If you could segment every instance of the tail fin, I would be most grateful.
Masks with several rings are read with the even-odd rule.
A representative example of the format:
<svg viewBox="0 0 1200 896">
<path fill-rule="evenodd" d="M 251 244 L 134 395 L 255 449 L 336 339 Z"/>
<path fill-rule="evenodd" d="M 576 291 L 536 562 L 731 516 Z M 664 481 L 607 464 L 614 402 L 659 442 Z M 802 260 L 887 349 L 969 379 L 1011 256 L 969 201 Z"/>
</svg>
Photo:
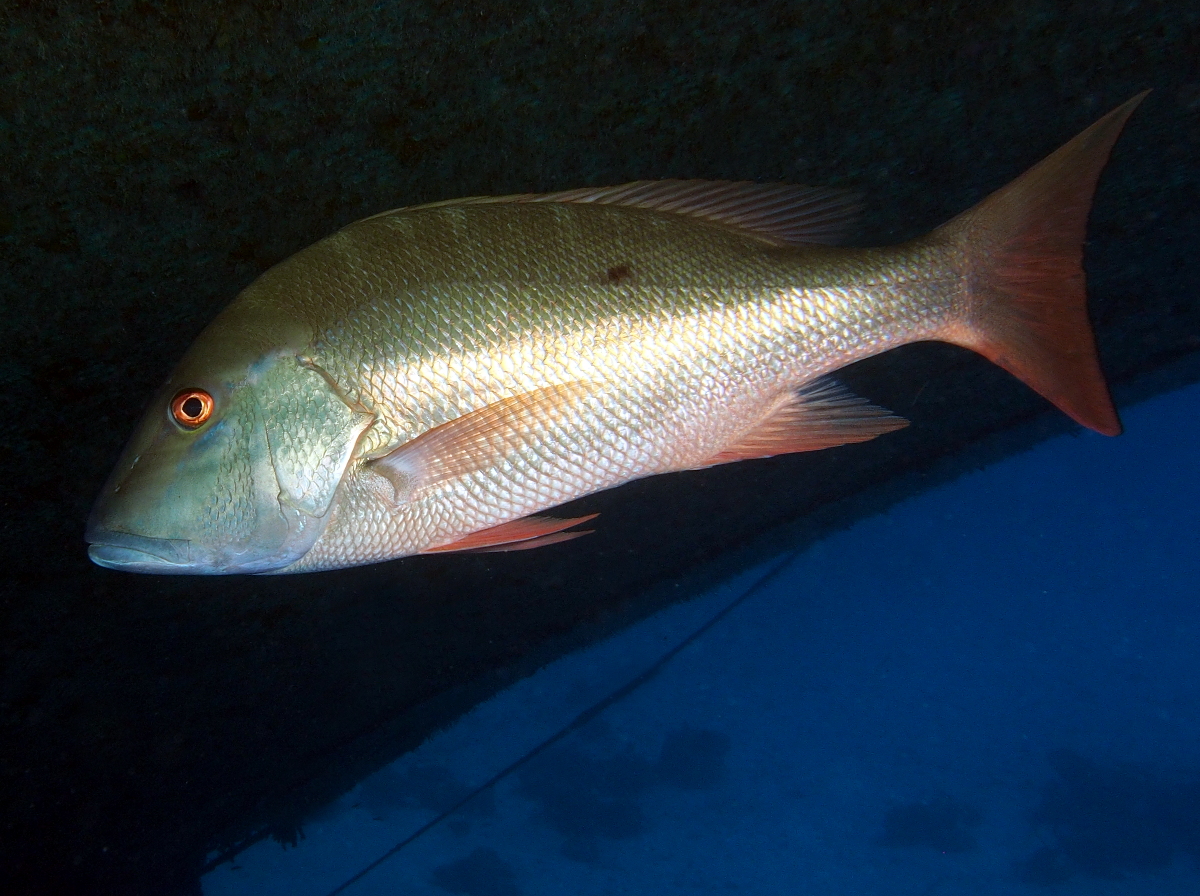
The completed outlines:
<svg viewBox="0 0 1200 896">
<path fill-rule="evenodd" d="M 962 315 L 942 332 L 943 339 L 975 350 L 1022 380 L 1081 424 L 1107 435 L 1118 435 L 1122 428 L 1099 366 L 1094 337 L 1088 320 L 1082 255 L 1087 219 L 1096 182 L 1120 131 L 1148 90 L 1118 107 L 1014 181 L 935 231 L 932 238 L 957 244 L 963 254 L 968 292 Z"/>
</svg>

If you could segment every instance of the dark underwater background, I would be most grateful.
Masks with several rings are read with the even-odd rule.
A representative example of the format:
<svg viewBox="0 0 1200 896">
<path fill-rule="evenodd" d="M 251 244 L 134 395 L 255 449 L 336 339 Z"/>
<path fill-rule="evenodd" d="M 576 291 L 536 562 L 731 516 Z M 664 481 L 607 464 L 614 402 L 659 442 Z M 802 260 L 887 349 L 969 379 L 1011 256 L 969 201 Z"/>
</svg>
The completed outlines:
<svg viewBox="0 0 1200 896">
<path fill-rule="evenodd" d="M 193 894 L 230 885 L 231 860 L 268 847 L 295 856 L 343 811 L 422 810 L 435 818 L 484 782 L 430 751 L 500 699 L 515 727 L 546 709 L 528 675 L 675 612 L 696 615 L 600 682 L 631 681 L 785 558 L 800 577 L 777 610 L 818 616 L 820 640 L 794 619 L 769 628 L 776 647 L 862 660 L 772 668 L 753 661 L 776 654 L 724 616 L 703 636 L 732 642 L 719 667 L 671 665 L 607 711 L 650 700 L 642 716 L 595 718 L 501 782 L 486 842 L 449 818 L 422 843 L 444 844 L 445 854 L 389 859 L 401 892 L 489 895 L 586 891 L 585 880 L 632 892 L 1189 892 L 1200 888 L 1197 571 L 1187 549 L 1197 536 L 1195 390 L 1134 420 L 1155 438 L 1075 438 L 1055 457 L 960 495 L 948 520 L 940 486 L 981 481 L 963 476 L 1077 429 L 1008 375 L 952 346 L 916 345 L 855 366 L 844 381 L 914 425 L 868 444 L 648 480 L 578 502 L 572 511 L 601 513 L 594 536 L 528 554 L 425 558 L 303 577 L 184 579 L 126 576 L 91 566 L 81 540 L 88 509 L 150 394 L 215 311 L 267 267 L 351 220 L 388 208 L 463 195 L 540 191 L 668 176 L 783 181 L 859 188 L 869 199 L 858 243 L 896 242 L 932 228 L 1000 186 L 1117 104 L 1149 88 L 1100 183 L 1085 256 L 1102 363 L 1122 409 L 1200 380 L 1200 6 L 1179 2 L 432 3 L 4 2 L 0 4 L 0 645 L 0 875 L 13 893 Z M 820 770 L 819 750 L 863 757 L 841 727 L 846 713 L 880 722 L 878 761 L 826 777 L 742 761 L 791 726 L 778 749 Z M 708 816 L 692 806 L 678 816 L 730 834 L 725 849 L 761 872 L 707 869 L 693 854 L 726 855 L 671 821 L 632 823 L 665 796 L 724 793 Z M 686 669 L 756 711 L 722 722 L 677 707 L 678 691 L 657 691 L 668 669 Z M 997 563 L 951 550 L 938 599 L 917 591 L 935 560 L 915 550 L 980 526 L 1023 493 L 1026 501 L 980 536 Z M 502 826 L 509 791 L 521 793 L 573 877 L 531 879 L 539 845 Z M 805 567 L 852 535 L 844 576 Z M 901 859 L 874 878 L 851 876 L 873 849 Z M 829 780 L 866 782 L 808 810 L 801 806 Z M 897 535 L 883 521 L 916 505 L 929 513 Z M 885 602 L 870 571 L 889 569 L 903 585 Z M 1093 725 L 1062 730 L 1048 725 L 1065 706 Z M 1038 730 L 1027 756 L 998 733 Z M 1036 671 L 1009 672 L 1025 643 L 1039 659 Z M 1076 465 L 1093 471 L 1094 480 L 1053 492 Z M 629 725 L 657 714 L 664 725 L 636 740 Z M 830 709 L 830 692 L 868 701 L 861 709 Z M 995 774 L 994 801 L 962 783 Z M 1038 552 L 1025 536 L 1040 529 L 1062 549 Z M 640 860 L 616 858 L 613 843 L 645 844 Z M 1021 754 L 1023 785 L 995 771 Z M 919 561 L 885 565 L 901 540 Z M 749 779 L 776 790 L 776 802 L 755 801 Z M 577 712 L 614 692 L 596 684 Z M 356 871 L 393 848 L 383 837 Z M 764 584 L 737 612 L 776 594 Z"/>
</svg>

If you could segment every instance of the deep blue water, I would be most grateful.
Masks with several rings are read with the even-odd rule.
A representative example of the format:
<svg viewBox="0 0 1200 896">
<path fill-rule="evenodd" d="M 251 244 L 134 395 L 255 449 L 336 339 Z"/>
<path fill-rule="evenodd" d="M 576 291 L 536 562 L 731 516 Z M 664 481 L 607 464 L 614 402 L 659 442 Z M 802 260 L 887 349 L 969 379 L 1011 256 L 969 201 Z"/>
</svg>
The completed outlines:
<svg viewBox="0 0 1200 896">
<path fill-rule="evenodd" d="M 204 877 L 205 894 L 468 894 L 472 896 L 641 893 L 970 894 L 1193 894 L 1200 891 L 1200 536 L 1200 385 L 1125 410 L 1126 435 L 1112 440 L 1086 432 L 1059 438 L 917 497 L 798 553 L 784 555 L 585 651 L 566 657 L 495 697 L 409 755 L 362 782 L 308 824 L 295 845 L 262 841 Z M 519 760 L 616 692 L 599 713 L 523 763 Z M 494 786 L 479 787 L 515 762 Z"/>
</svg>

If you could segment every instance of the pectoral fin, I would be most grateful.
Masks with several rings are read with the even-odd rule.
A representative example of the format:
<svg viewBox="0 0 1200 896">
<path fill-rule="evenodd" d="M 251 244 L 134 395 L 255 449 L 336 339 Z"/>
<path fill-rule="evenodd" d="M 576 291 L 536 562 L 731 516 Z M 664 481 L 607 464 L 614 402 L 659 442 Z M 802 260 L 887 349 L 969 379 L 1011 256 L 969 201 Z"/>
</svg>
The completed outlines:
<svg viewBox="0 0 1200 896">
<path fill-rule="evenodd" d="M 826 376 L 794 393 L 754 428 L 700 467 L 796 452 L 813 451 L 845 444 L 866 441 L 908 425 L 906 420 L 855 395 L 835 380 Z"/>
<path fill-rule="evenodd" d="M 598 383 L 572 382 L 542 388 L 512 396 L 467 413 L 432 429 L 367 464 L 368 468 L 388 479 L 394 490 L 397 503 L 408 500 L 419 491 L 499 465 L 508 457 L 533 443 L 540 433 L 567 420 L 577 412 L 580 402 L 599 388 Z"/>
</svg>

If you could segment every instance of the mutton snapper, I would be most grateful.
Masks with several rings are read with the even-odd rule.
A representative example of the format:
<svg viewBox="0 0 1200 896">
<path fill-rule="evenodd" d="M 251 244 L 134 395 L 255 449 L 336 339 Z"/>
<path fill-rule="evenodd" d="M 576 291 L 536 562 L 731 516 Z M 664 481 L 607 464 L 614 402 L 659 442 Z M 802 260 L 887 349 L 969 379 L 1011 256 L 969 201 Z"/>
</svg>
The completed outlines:
<svg viewBox="0 0 1200 896">
<path fill-rule="evenodd" d="M 93 562 L 116 569 L 158 573 L 286 573 L 337 568 L 432 552 L 526 548 L 570 538 L 579 521 L 537 515 L 547 508 L 639 477 L 868 440 L 904 425 L 905 421 L 846 392 L 829 374 L 855 361 L 916 340 L 943 340 L 973 349 L 1010 371 L 1083 425 L 1112 436 L 1121 428 L 1101 373 L 1086 310 L 1081 248 L 1096 180 L 1123 125 L 1144 94 L 1112 111 L 1017 180 L 921 239 L 885 248 L 831 247 L 856 210 L 853 198 L 839 191 L 733 182 L 665 181 L 538 195 L 472 198 L 395 210 L 354 223 L 263 273 L 202 332 L 151 405 L 95 506 L 86 531 Z"/>
</svg>

